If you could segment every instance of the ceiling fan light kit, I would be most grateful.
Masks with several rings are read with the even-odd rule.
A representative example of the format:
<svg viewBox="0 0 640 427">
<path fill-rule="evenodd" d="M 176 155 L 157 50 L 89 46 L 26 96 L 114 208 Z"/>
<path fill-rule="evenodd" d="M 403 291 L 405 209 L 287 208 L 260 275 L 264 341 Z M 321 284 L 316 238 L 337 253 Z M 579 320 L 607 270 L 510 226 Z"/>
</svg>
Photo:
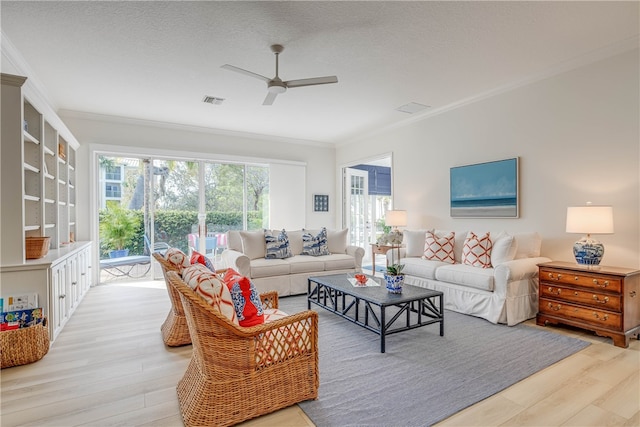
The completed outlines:
<svg viewBox="0 0 640 427">
<path fill-rule="evenodd" d="M 222 68 L 262 80 L 267 83 L 267 95 L 262 105 L 272 105 L 277 95 L 286 92 L 287 88 L 292 88 L 316 85 L 338 83 L 337 76 L 330 76 L 284 81 L 279 77 L 279 55 L 284 49 L 283 45 L 275 44 L 270 47 L 275 56 L 276 60 L 275 69 L 275 77 L 269 78 L 253 72 L 229 64 L 221 65 Z"/>
</svg>

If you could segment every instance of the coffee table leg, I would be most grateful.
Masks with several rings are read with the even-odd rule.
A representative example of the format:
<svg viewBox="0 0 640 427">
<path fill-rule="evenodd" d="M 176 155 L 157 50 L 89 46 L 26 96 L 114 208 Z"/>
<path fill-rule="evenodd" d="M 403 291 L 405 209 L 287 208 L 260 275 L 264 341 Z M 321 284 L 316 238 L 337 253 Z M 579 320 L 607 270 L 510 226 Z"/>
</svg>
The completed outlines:
<svg viewBox="0 0 640 427">
<path fill-rule="evenodd" d="M 443 336 L 444 334 L 444 314 L 443 299 L 443 295 L 439 295 L 440 309 L 440 314 L 441 318 L 440 323 L 440 336 Z"/>
<path fill-rule="evenodd" d="M 385 310 L 385 306 L 382 306 L 381 309 L 380 329 L 381 343 L 381 353 L 385 353 L 385 345 L 386 325 Z"/>
</svg>

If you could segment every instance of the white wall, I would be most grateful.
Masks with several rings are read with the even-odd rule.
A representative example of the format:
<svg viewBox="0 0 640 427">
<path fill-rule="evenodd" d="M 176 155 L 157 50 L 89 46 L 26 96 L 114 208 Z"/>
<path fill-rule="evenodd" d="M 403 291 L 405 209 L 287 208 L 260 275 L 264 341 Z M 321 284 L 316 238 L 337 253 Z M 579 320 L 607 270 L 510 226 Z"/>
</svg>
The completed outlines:
<svg viewBox="0 0 640 427">
<path fill-rule="evenodd" d="M 78 175 L 87 179 L 78 179 L 78 217 L 88 219 L 78 223 L 78 239 L 95 239 L 96 224 L 91 211 L 92 195 L 91 173 L 90 166 L 92 153 L 97 150 L 109 150 L 116 153 L 149 154 L 205 159 L 249 161 L 276 163 L 306 168 L 306 178 L 301 187 L 300 180 L 293 176 L 288 184 L 304 208 L 297 213 L 304 218 L 292 218 L 287 211 L 291 205 L 287 203 L 276 203 L 271 205 L 272 216 L 278 219 L 276 226 L 291 229 L 298 229 L 302 226 L 313 229 L 325 226 L 332 228 L 337 226 L 335 210 L 328 215 L 313 212 L 312 197 L 314 193 L 328 194 L 334 200 L 336 184 L 334 177 L 335 163 L 335 149 L 332 145 L 307 143 L 292 143 L 284 141 L 226 135 L 196 128 L 127 120 L 117 120 L 93 116 L 60 113 L 63 119 L 71 131 L 82 144 L 77 153 Z M 280 179 L 276 182 L 287 184 L 286 179 Z M 282 194 L 283 188 L 278 188 L 276 193 Z M 285 224 L 287 218 L 291 218 L 291 224 Z"/>
<path fill-rule="evenodd" d="M 640 267 L 640 208 L 639 59 L 637 49 L 486 99 L 339 147 L 336 153 L 336 164 L 341 165 L 350 163 L 364 156 L 393 151 L 394 207 L 408 210 L 408 228 L 433 227 L 457 230 L 521 231 L 536 230 L 543 236 L 542 254 L 556 260 L 573 261 L 572 243 L 581 236 L 564 232 L 567 206 L 583 204 L 588 201 L 613 206 L 615 234 L 597 236 L 606 247 L 602 264 L 636 268 Z M 449 216 L 449 167 L 513 157 L 520 157 L 520 219 L 457 219 Z"/>
</svg>

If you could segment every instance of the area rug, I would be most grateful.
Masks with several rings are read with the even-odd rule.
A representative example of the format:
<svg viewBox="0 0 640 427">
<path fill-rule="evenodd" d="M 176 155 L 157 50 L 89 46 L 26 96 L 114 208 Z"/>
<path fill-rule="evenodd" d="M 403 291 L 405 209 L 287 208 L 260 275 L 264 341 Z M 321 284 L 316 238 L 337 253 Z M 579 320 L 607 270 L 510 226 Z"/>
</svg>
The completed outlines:
<svg viewBox="0 0 640 427">
<path fill-rule="evenodd" d="M 513 327 L 491 324 L 485 320 L 445 310 L 445 336 L 439 336 L 439 326 L 432 325 L 388 336 L 386 340 L 386 353 L 381 354 L 379 336 L 318 307 L 312 308 L 319 313 L 319 361 L 320 381 L 318 400 L 298 404 L 316 426 L 430 426 L 589 346 L 588 342 L 521 324 Z M 306 296 L 280 298 L 281 310 L 292 313 L 306 309 Z"/>
</svg>

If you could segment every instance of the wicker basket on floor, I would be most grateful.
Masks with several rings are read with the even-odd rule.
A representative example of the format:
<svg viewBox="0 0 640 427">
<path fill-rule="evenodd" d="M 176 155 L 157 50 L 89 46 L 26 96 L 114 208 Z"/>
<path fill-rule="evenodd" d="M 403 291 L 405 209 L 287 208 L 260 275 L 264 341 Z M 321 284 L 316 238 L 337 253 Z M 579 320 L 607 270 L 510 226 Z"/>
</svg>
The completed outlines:
<svg viewBox="0 0 640 427">
<path fill-rule="evenodd" d="M 2 369 L 31 363 L 35 362 L 43 358 L 49 350 L 50 342 L 48 329 L 46 325 L 48 320 L 45 318 L 42 323 L 29 327 L 5 331 L 0 332 L 0 356 Z"/>
</svg>

